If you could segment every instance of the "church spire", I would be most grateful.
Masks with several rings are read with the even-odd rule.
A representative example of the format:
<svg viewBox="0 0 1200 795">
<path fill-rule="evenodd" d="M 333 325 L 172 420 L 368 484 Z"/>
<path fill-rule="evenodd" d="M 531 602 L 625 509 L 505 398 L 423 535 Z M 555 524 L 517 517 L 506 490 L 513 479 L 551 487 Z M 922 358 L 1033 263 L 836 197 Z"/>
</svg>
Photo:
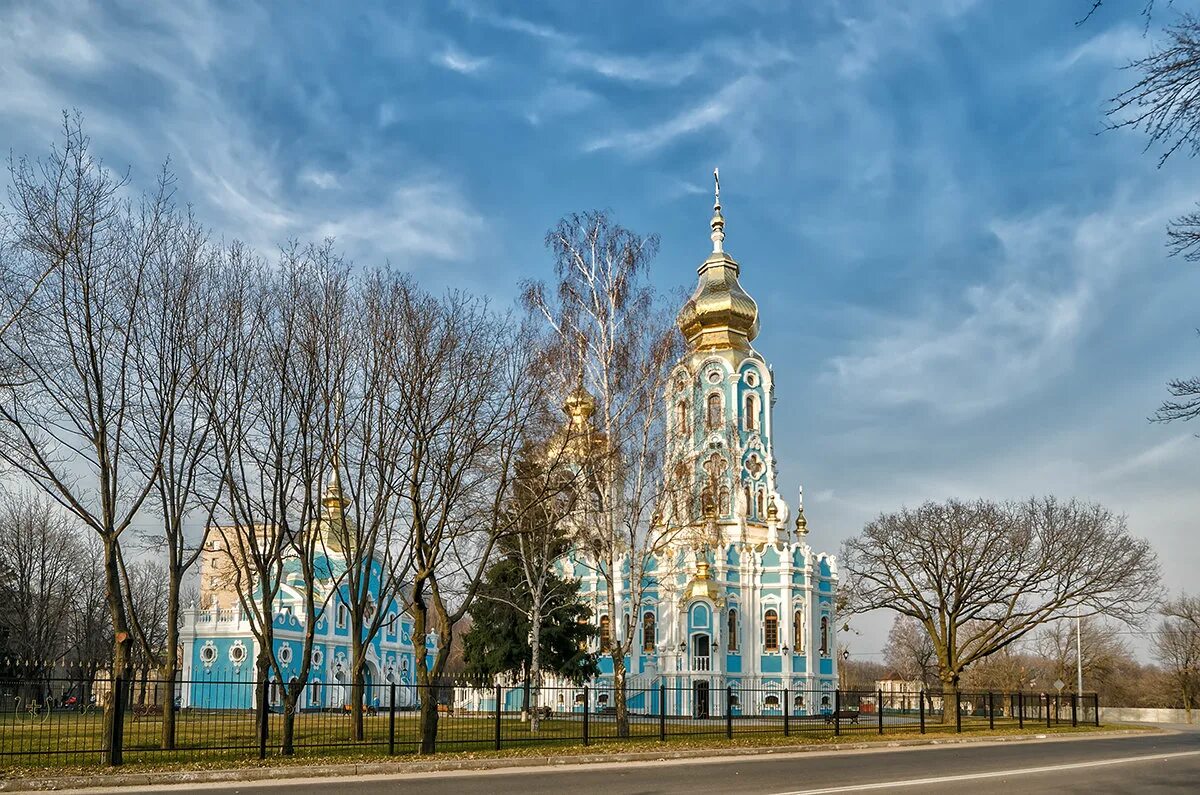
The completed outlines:
<svg viewBox="0 0 1200 795">
<path fill-rule="evenodd" d="M 720 196 L 719 168 L 714 168 L 715 197 L 713 211 L 713 216 L 711 220 L 711 238 L 713 242 L 713 253 L 718 254 L 723 253 L 724 229 L 724 219 L 721 211 Z"/>
</svg>

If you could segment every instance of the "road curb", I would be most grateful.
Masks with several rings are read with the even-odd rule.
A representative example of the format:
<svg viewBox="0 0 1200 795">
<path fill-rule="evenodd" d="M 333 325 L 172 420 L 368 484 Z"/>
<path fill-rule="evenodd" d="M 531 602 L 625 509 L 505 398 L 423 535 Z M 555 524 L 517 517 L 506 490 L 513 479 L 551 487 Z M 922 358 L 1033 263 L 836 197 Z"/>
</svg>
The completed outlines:
<svg viewBox="0 0 1200 795">
<path fill-rule="evenodd" d="M 1079 741 L 1172 732 L 1169 728 L 1125 729 L 1083 734 L 1043 734 L 958 736 L 867 742 L 847 742 L 831 744 L 703 748 L 550 756 L 368 762 L 236 768 L 213 770 L 164 771 L 27 778 L 0 780 L 0 792 L 21 792 L 110 787 L 147 787 L 168 785 L 298 779 L 472 771 L 695 759 L 715 760 L 760 755 L 795 755 L 812 753 L 874 750 L 881 751 L 899 748 L 1033 741 Z"/>
</svg>

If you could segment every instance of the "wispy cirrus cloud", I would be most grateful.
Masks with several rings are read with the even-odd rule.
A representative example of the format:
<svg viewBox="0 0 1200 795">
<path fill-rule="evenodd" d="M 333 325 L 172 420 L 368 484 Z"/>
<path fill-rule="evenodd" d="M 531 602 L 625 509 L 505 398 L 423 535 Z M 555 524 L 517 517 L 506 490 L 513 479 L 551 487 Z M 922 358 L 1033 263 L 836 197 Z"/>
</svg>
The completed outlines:
<svg viewBox="0 0 1200 795">
<path fill-rule="evenodd" d="M 723 87 L 712 96 L 702 98 L 699 102 L 668 118 L 644 128 L 627 130 L 594 138 L 584 144 L 584 151 L 618 150 L 624 153 L 637 156 L 652 153 L 683 137 L 689 136 L 719 126 L 754 100 L 757 93 L 763 86 L 763 81 L 755 76 L 745 76 Z"/>
<path fill-rule="evenodd" d="M 473 56 L 453 46 L 447 46 L 434 57 L 434 62 L 443 67 L 460 74 L 471 75 L 483 70 L 489 63 L 490 59 L 485 57 Z"/>
</svg>

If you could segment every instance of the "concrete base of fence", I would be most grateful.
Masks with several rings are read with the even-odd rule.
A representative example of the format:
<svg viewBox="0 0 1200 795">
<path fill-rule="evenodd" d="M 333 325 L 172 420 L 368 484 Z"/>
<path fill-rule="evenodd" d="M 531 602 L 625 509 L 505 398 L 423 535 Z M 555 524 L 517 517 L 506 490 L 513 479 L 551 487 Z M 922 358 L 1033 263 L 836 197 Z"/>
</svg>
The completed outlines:
<svg viewBox="0 0 1200 795">
<path fill-rule="evenodd" d="M 759 755 L 791 755 L 961 744 L 991 743 L 995 744 L 1039 740 L 1074 741 L 1172 732 L 1156 729 L 1112 729 L 1093 733 L 997 735 L 957 735 L 870 742 L 842 742 L 833 744 L 735 747 L 714 746 L 706 748 L 663 749 L 631 752 L 562 754 L 557 756 L 441 759 L 333 764 L 294 765 L 275 767 L 253 767 L 212 770 L 94 773 L 88 775 L 0 780 L 0 792 L 21 792 L 110 787 L 144 788 L 168 785 L 336 777 L 393 775 L 453 771 L 551 767 L 645 761 L 683 760 L 696 758 L 713 759 Z"/>
<path fill-rule="evenodd" d="M 1129 721 L 1177 724 L 1185 724 L 1200 721 L 1200 710 L 1193 710 L 1190 715 L 1185 709 L 1113 707 L 1102 706 L 1100 710 L 1102 722 L 1118 722 Z"/>
</svg>

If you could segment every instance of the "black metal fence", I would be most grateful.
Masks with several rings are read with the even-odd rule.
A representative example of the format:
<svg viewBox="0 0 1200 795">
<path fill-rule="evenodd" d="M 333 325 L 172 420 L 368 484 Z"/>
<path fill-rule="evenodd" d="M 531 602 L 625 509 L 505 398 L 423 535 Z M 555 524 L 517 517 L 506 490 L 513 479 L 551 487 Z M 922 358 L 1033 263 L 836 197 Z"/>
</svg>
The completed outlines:
<svg viewBox="0 0 1200 795">
<path fill-rule="evenodd" d="M 293 753 L 300 755 L 387 755 L 419 752 L 421 745 L 420 704 L 427 698 L 437 704 L 436 752 L 495 750 L 524 745 L 567 745 L 639 741 L 665 742 L 678 738 L 767 736 L 854 737 L 871 734 L 909 734 L 1100 724 L 1097 694 L 965 692 L 947 698 L 940 692 L 895 692 L 876 690 L 798 690 L 775 686 L 715 686 L 711 680 L 666 680 L 626 689 L 627 721 L 618 721 L 616 691 L 609 687 L 541 687 L 445 684 L 427 688 L 404 684 L 368 685 L 360 739 L 354 739 L 350 687 L 330 684 L 304 694 L 293 713 Z M 74 680 L 42 679 L 36 682 L 0 679 L 0 765 L 98 765 L 107 759 L 102 710 L 114 691 L 123 695 L 113 703 L 121 729 L 115 733 L 124 762 L 215 760 L 279 754 L 283 742 L 285 718 L 278 686 L 267 688 L 268 711 L 253 710 L 258 691 L 254 682 L 181 681 L 175 684 L 176 722 L 173 743 L 164 741 L 162 706 L 166 689 L 133 681 L 84 689 Z"/>
</svg>

